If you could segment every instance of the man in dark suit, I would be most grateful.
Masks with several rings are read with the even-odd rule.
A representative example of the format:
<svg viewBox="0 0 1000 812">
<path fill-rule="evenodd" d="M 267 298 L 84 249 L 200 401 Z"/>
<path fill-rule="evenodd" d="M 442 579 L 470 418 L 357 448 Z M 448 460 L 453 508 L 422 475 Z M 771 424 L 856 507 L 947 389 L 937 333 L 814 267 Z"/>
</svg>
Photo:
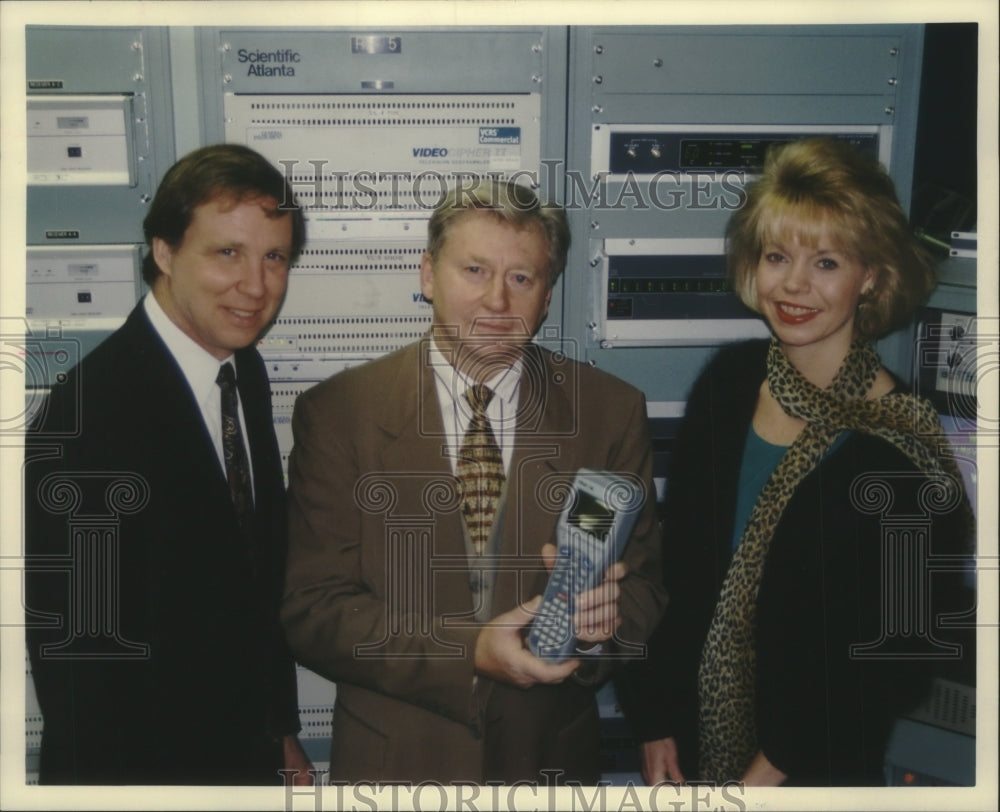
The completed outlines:
<svg viewBox="0 0 1000 812">
<path fill-rule="evenodd" d="M 28 437 L 26 461 L 27 638 L 33 676 L 43 718 L 40 782 L 64 784 L 281 784 L 283 768 L 306 771 L 310 766 L 295 736 L 299 728 L 294 664 L 281 632 L 278 613 L 286 544 L 286 502 L 265 368 L 253 342 L 275 317 L 286 290 L 288 270 L 304 244 L 304 221 L 281 174 L 251 149 L 220 144 L 192 152 L 168 170 L 143 225 L 149 249 L 142 272 L 151 289 L 118 330 L 92 352 L 51 393 Z"/>
<path fill-rule="evenodd" d="M 295 443 L 289 466 L 290 551 L 282 619 L 298 661 L 337 683 L 330 780 L 410 782 L 596 782 L 600 778 L 598 714 L 594 693 L 616 659 L 637 655 L 664 607 L 645 403 L 641 392 L 611 376 L 529 343 L 546 316 L 554 282 L 564 266 L 570 236 L 563 209 L 544 205 L 525 187 L 485 180 L 452 192 L 436 210 L 429 223 L 429 245 L 419 272 L 423 296 L 433 304 L 433 327 L 424 339 L 378 360 L 342 372 L 299 397 L 293 420 Z M 562 497 L 580 467 L 608 470 L 630 477 L 645 490 L 645 503 L 622 562 L 608 569 L 605 584 L 581 597 L 575 622 L 581 655 L 558 665 L 532 656 L 523 637 L 546 581 Z M 484 497 L 463 473 L 471 465 L 488 486 Z M 488 453 L 465 446 L 471 435 L 487 437 Z M 485 514 L 466 502 L 473 491 L 489 507 Z"/>
</svg>

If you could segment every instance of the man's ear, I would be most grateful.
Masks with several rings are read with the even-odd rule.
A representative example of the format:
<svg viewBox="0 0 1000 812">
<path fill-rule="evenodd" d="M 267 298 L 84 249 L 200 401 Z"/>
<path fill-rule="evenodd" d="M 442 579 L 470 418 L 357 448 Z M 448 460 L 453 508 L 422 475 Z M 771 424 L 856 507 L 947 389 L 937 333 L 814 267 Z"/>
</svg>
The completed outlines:
<svg viewBox="0 0 1000 812">
<path fill-rule="evenodd" d="M 159 237 L 153 237 L 152 241 L 151 250 L 154 261 L 161 272 L 167 276 L 171 276 L 173 249 L 166 241 Z"/>
<path fill-rule="evenodd" d="M 424 298 L 428 301 L 433 301 L 434 280 L 433 261 L 431 255 L 425 251 L 421 260 L 420 271 L 421 291 Z"/>
<path fill-rule="evenodd" d="M 544 300 L 543 307 L 539 321 L 539 325 L 546 319 L 549 312 L 549 306 L 552 298 L 553 288 L 551 284 L 550 284 Z"/>
</svg>

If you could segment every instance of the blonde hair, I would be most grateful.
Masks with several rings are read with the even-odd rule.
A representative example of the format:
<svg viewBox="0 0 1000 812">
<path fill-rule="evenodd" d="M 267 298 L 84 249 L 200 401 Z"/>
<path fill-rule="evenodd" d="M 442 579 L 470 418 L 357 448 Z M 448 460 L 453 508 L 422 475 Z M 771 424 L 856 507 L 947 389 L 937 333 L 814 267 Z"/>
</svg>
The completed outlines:
<svg viewBox="0 0 1000 812">
<path fill-rule="evenodd" d="M 829 138 L 815 138 L 790 143 L 768 151 L 762 176 L 747 189 L 746 204 L 730 219 L 726 235 L 727 269 L 735 291 L 746 305 L 759 312 L 755 275 L 765 243 L 793 238 L 805 245 L 816 246 L 822 234 L 833 240 L 836 247 L 873 272 L 871 289 L 860 297 L 855 323 L 858 335 L 871 341 L 905 324 L 919 304 L 926 300 L 936 282 L 932 258 L 915 237 L 896 196 L 893 182 L 884 169 L 847 143 Z"/>
<path fill-rule="evenodd" d="M 427 253 L 435 260 L 446 238 L 448 227 L 470 211 L 490 211 L 496 218 L 519 228 L 537 228 L 544 235 L 548 247 L 549 269 L 549 284 L 554 285 L 565 266 L 570 242 L 570 232 L 565 212 L 561 206 L 541 202 L 532 190 L 514 182 L 478 177 L 469 185 L 460 184 L 449 192 L 437 206 L 429 221 Z"/>
</svg>

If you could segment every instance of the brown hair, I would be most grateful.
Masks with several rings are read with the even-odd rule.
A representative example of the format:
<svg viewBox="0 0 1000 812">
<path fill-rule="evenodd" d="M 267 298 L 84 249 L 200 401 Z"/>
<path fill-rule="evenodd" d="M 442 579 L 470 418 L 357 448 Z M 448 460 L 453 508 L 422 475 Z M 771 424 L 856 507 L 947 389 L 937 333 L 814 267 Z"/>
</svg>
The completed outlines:
<svg viewBox="0 0 1000 812">
<path fill-rule="evenodd" d="M 305 241 L 304 215 L 295 201 L 290 187 L 281 173 L 259 153 L 239 144 L 219 144 L 201 148 L 186 155 L 169 169 L 158 188 L 143 224 L 144 237 L 149 248 L 143 262 L 143 278 L 151 287 L 161 272 L 152 255 L 152 243 L 154 236 L 162 239 L 174 249 L 181 244 L 197 207 L 218 198 L 231 198 L 238 201 L 260 197 L 270 197 L 279 204 L 272 215 L 278 217 L 290 215 L 292 219 L 292 242 L 289 265 L 297 259 Z"/>
</svg>

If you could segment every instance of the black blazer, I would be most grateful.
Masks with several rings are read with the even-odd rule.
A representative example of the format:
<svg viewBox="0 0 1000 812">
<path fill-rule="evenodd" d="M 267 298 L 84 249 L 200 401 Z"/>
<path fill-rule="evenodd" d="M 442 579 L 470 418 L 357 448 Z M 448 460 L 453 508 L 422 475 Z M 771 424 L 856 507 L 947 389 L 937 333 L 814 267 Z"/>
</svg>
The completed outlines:
<svg viewBox="0 0 1000 812">
<path fill-rule="evenodd" d="M 901 452 L 882 440 L 856 431 L 826 457 L 798 486 L 775 531 L 758 595 L 756 622 L 756 718 L 758 743 L 771 762 L 789 776 L 788 784 L 859 785 L 883 783 L 882 762 L 893 719 L 922 698 L 931 677 L 954 657 L 943 647 L 969 635 L 937 627 L 932 632 L 939 642 L 900 640 L 900 646 L 926 645 L 926 658 L 851 655 L 852 646 L 879 640 L 883 627 L 883 515 L 861 509 L 851 491 L 859 477 L 876 473 L 892 487 L 895 509 L 902 515 L 923 516 L 919 494 L 925 480 Z M 743 447 L 766 372 L 767 341 L 734 344 L 721 349 L 698 378 L 688 398 L 684 421 L 671 455 L 664 528 L 664 571 L 671 601 L 660 625 L 649 641 L 648 660 L 629 664 L 616 678 L 617 694 L 636 737 L 643 742 L 673 736 L 677 741 L 682 770 L 688 781 L 698 777 L 698 670 L 703 646 L 732 556 L 734 517 Z M 938 615 L 966 610 L 972 602 L 954 573 L 936 572 L 919 597 Z M 963 515 L 951 505 L 933 514 L 930 530 L 931 554 L 965 554 Z M 972 640 L 961 639 L 964 664 L 974 664 Z"/>
<path fill-rule="evenodd" d="M 280 736 L 298 731 L 295 667 L 277 622 L 287 532 L 284 488 L 265 368 L 255 348 L 238 351 L 235 361 L 254 469 L 256 515 L 251 541 L 241 538 L 223 472 L 183 373 L 153 329 L 140 302 L 123 325 L 54 388 L 27 439 L 25 478 L 28 648 L 44 724 L 39 781 L 43 783 L 280 783 Z"/>
</svg>

